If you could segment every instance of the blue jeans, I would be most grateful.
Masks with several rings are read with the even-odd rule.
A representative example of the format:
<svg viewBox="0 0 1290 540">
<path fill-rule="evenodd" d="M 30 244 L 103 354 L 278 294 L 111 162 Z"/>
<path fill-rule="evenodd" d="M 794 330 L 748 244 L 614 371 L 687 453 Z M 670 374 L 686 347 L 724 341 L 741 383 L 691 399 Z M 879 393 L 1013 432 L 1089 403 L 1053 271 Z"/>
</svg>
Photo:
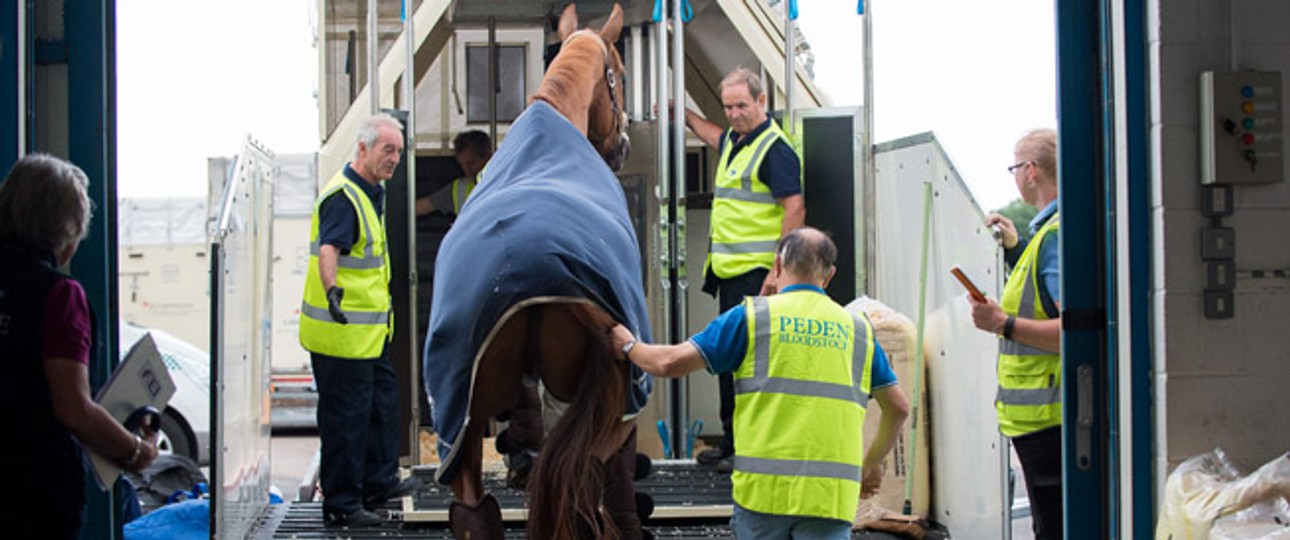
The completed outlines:
<svg viewBox="0 0 1290 540">
<path fill-rule="evenodd" d="M 839 520 L 811 517 L 766 514 L 745 509 L 736 504 L 730 523 L 737 540 L 785 539 L 804 540 L 845 540 L 851 538 L 851 523 Z"/>
</svg>

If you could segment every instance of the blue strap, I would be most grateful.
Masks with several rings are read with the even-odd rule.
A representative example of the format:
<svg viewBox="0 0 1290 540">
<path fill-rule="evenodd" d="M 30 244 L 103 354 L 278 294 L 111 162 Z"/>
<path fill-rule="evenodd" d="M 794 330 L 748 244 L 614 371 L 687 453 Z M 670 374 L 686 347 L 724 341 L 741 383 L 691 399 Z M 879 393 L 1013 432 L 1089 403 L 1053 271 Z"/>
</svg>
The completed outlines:
<svg viewBox="0 0 1290 540">
<path fill-rule="evenodd" d="M 685 23 L 689 23 L 693 17 L 693 11 L 691 6 L 689 0 L 678 0 L 682 2 L 681 6 L 682 10 L 682 21 Z M 654 9 L 652 18 L 653 22 L 660 22 L 663 20 L 664 8 L 664 0 L 655 0 Z"/>
<path fill-rule="evenodd" d="M 797 20 L 798 16 L 798 6 L 796 0 L 788 0 L 788 12 L 790 20 Z"/>
<path fill-rule="evenodd" d="M 662 420 L 657 420 L 657 429 L 662 442 L 664 459 L 672 458 L 673 457 L 670 444 L 670 434 L 666 423 Z"/>
<path fill-rule="evenodd" d="M 858 15 L 863 15 L 865 14 L 864 9 L 864 0 L 858 0 L 857 11 Z"/>
<path fill-rule="evenodd" d="M 685 457 L 688 459 L 692 457 L 694 444 L 697 438 L 701 436 L 703 428 L 703 423 L 702 419 L 695 419 L 690 424 L 687 435 L 687 444 Z"/>
</svg>

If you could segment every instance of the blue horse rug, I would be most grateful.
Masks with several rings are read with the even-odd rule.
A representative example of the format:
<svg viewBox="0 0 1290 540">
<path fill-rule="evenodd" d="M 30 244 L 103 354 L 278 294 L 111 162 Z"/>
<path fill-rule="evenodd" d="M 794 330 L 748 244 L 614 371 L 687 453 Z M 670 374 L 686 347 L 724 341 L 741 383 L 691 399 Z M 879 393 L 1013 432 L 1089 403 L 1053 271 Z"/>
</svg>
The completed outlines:
<svg viewBox="0 0 1290 540">
<path fill-rule="evenodd" d="M 432 418 L 439 437 L 440 470 L 437 476 L 442 483 L 454 475 L 460 453 L 455 449 L 467 421 L 474 368 L 483 342 L 509 308 L 529 298 L 554 296 L 588 298 L 646 342 L 651 341 L 643 289 L 639 248 L 619 180 L 584 136 L 548 103 L 538 101 L 529 106 L 513 125 L 442 244 L 436 263 L 432 306 L 423 359 L 423 378 L 432 406 Z M 626 414 L 636 413 L 646 404 L 653 379 L 632 364 Z"/>
</svg>

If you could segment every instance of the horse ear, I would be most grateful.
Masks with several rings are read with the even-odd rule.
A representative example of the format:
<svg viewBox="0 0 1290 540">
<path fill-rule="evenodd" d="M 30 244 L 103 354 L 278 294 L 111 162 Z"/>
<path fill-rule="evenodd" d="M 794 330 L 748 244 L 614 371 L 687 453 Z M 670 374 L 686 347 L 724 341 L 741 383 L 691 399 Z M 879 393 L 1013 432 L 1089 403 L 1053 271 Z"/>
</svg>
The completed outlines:
<svg viewBox="0 0 1290 540">
<path fill-rule="evenodd" d="M 558 33 L 561 40 L 564 40 L 578 29 L 578 21 L 575 4 L 571 3 L 563 10 L 558 23 Z"/>
<path fill-rule="evenodd" d="M 622 8 L 618 3 L 615 3 L 611 13 L 601 30 L 600 34 L 605 41 L 611 44 L 616 43 L 621 33 L 623 21 Z"/>
</svg>

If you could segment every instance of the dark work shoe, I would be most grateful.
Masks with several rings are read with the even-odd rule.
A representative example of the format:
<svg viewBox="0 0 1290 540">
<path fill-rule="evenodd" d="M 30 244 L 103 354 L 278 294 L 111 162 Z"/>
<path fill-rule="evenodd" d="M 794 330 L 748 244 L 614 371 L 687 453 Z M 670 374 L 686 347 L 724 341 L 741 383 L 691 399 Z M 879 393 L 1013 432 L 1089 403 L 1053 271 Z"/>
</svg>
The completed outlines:
<svg viewBox="0 0 1290 540">
<path fill-rule="evenodd" d="M 324 512 L 324 523 L 326 527 L 347 527 L 362 528 L 378 526 L 383 522 L 378 514 L 366 509 L 361 508 L 353 512 L 346 514 L 338 512 Z"/>
<path fill-rule="evenodd" d="M 420 479 L 414 476 L 409 476 L 381 493 L 364 497 L 363 504 L 365 508 L 370 509 L 380 508 L 388 501 L 392 499 L 398 499 L 412 494 L 423 485 Z"/>
<path fill-rule="evenodd" d="M 699 452 L 695 458 L 698 463 L 707 466 L 716 466 L 720 461 L 728 459 L 732 456 L 732 452 L 718 445 Z"/>
</svg>

